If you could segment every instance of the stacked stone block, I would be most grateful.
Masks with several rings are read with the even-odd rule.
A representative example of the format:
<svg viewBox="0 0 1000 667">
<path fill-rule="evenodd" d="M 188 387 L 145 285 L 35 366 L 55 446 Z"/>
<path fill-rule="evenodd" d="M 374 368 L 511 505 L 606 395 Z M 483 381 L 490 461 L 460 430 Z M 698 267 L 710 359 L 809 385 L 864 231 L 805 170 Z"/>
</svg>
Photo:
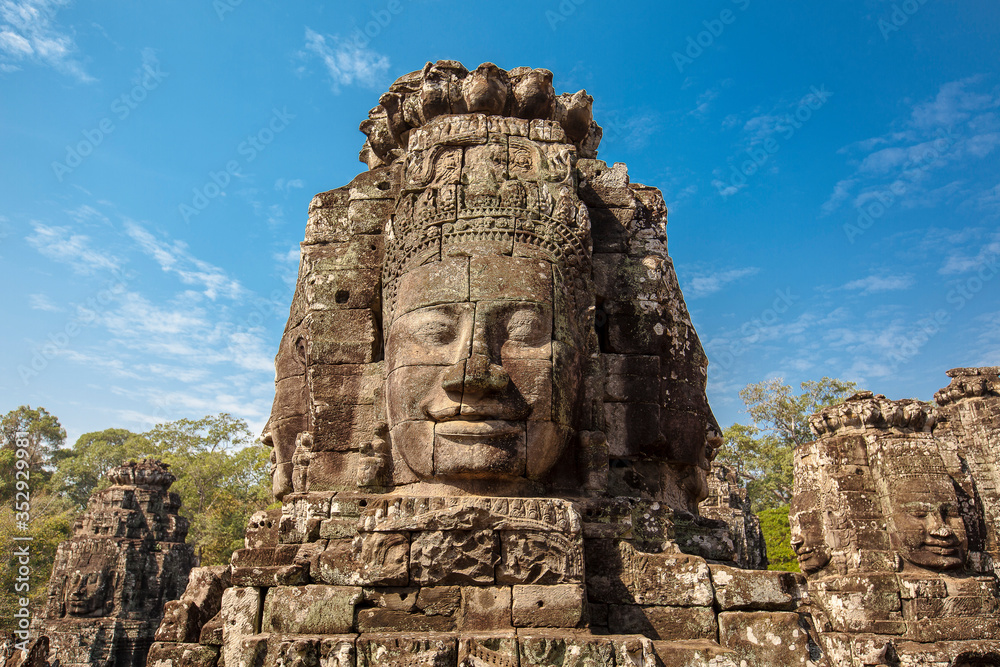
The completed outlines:
<svg viewBox="0 0 1000 667">
<path fill-rule="evenodd" d="M 993 565 L 996 509 L 995 480 L 996 451 L 992 444 L 1000 422 L 1000 385 L 995 368 L 949 370 L 953 383 L 936 394 L 937 406 L 913 400 L 892 401 L 865 391 L 812 417 L 811 426 L 819 439 L 796 449 L 796 487 L 792 507 L 793 544 L 808 580 L 808 589 L 822 644 L 830 656 L 847 665 L 947 665 L 1000 664 L 1000 595 Z"/>
<path fill-rule="evenodd" d="M 37 621 L 37 631 L 49 639 L 49 660 L 65 667 L 138 667 L 145 664 L 154 633 L 162 617 L 164 604 L 181 596 L 194 560 L 192 547 L 184 543 L 189 523 L 176 513 L 181 504 L 178 494 L 167 491 L 175 478 L 160 461 L 145 460 L 110 469 L 107 476 L 113 485 L 92 495 L 87 510 L 76 522 L 73 537 L 59 545 L 49 585 L 48 600 L 44 615 Z"/>
</svg>

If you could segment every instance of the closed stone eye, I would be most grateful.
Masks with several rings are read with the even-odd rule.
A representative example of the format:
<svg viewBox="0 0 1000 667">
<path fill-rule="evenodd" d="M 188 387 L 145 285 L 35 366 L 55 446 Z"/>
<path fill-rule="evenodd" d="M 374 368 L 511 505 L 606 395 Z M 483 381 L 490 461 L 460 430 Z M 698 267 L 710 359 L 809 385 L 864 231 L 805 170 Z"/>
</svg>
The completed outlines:
<svg viewBox="0 0 1000 667">
<path fill-rule="evenodd" d="M 445 345 L 453 341 L 456 336 L 455 326 L 450 322 L 440 319 L 434 319 L 420 324 L 414 331 L 414 336 L 427 343 L 437 345 Z"/>
</svg>

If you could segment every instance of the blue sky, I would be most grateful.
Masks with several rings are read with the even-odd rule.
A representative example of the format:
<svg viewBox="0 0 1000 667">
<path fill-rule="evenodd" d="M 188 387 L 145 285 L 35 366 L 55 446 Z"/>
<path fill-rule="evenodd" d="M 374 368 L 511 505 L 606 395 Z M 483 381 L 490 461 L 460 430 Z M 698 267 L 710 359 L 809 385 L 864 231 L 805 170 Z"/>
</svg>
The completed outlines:
<svg viewBox="0 0 1000 667">
<path fill-rule="evenodd" d="M 826 375 L 849 379 L 890 397 L 930 398 L 952 366 L 1000 364 L 1000 149 L 1000 6 L 989 0 L 848 0 L 832 3 L 749 0 L 698 2 L 599 3 L 595 0 L 483 3 L 413 0 L 340 3 L 207 0 L 162 3 L 0 0 L 0 309 L 0 411 L 41 404 L 59 417 L 71 436 L 114 426 L 143 431 L 157 421 L 229 411 L 260 429 L 269 411 L 273 389 L 273 359 L 290 302 L 307 207 L 312 194 L 345 184 L 364 167 L 355 159 L 364 139 L 356 128 L 391 80 L 438 58 L 552 69 L 557 93 L 585 89 L 595 97 L 595 119 L 606 128 L 599 158 L 628 164 L 632 180 L 661 188 L 669 206 L 668 242 L 689 307 L 711 359 L 709 397 L 721 424 L 746 420 L 737 391 L 748 383 L 779 375 L 792 384 Z"/>
</svg>

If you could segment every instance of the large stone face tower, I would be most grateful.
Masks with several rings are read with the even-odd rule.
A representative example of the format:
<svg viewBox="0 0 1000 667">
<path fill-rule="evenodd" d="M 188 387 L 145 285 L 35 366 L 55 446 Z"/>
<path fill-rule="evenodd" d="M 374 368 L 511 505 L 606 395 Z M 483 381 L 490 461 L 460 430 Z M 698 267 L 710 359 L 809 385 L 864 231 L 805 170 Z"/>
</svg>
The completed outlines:
<svg viewBox="0 0 1000 667">
<path fill-rule="evenodd" d="M 111 469 L 107 476 L 113 485 L 92 495 L 86 512 L 76 521 L 73 537 L 59 545 L 49 586 L 47 607 L 36 629 L 50 640 L 50 662 L 58 661 L 62 667 L 139 667 L 143 665 L 166 602 L 178 598 L 184 590 L 194 560 L 192 547 L 184 543 L 189 522 L 177 514 L 181 498 L 168 490 L 175 478 L 161 462 L 146 460 Z"/>
<path fill-rule="evenodd" d="M 713 597 L 706 560 L 680 552 L 673 538 L 675 511 L 692 518 L 708 490 L 706 476 L 719 434 L 704 394 L 707 361 L 690 321 L 665 244 L 666 207 L 657 189 L 630 183 L 626 169 L 594 159 L 601 134 L 585 92 L 555 96 L 550 71 L 520 68 L 507 72 L 487 63 L 470 72 L 457 62 L 441 61 L 397 80 L 361 127 L 368 137 L 361 156 L 370 168 L 345 187 L 318 195 L 312 203 L 296 293 L 277 361 L 277 395 L 264 440 L 274 448 L 274 494 L 284 502 L 282 515 L 248 533 L 252 546 L 234 555 L 233 587 L 222 605 L 226 665 L 304 659 L 332 665 L 473 664 L 642 664 L 654 655 L 644 631 L 661 638 L 716 638 Z"/>
<path fill-rule="evenodd" d="M 624 165 L 608 166 L 594 158 L 601 131 L 591 118 L 591 98 L 584 93 L 555 96 L 549 71 L 520 68 L 506 72 L 488 63 L 470 72 L 456 62 L 441 61 L 397 80 L 361 126 L 369 138 L 361 155 L 371 168 L 348 186 L 317 195 L 310 209 L 297 290 L 277 361 L 277 395 L 264 440 L 274 448 L 274 495 L 311 491 L 373 490 L 437 496 L 598 497 L 633 495 L 692 510 L 706 493 L 705 474 L 714 448 L 716 427 L 704 394 L 707 361 L 688 316 L 666 248 L 666 208 L 658 190 L 630 183 Z"/>
</svg>

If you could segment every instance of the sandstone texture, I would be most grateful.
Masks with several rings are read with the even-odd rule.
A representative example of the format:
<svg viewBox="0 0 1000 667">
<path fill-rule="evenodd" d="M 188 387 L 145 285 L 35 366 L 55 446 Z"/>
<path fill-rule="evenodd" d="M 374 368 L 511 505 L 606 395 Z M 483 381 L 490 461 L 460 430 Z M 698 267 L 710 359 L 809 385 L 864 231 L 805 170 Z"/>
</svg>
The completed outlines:
<svg viewBox="0 0 1000 667">
<path fill-rule="evenodd" d="M 107 475 L 112 485 L 92 495 L 86 512 L 76 521 L 73 537 L 59 545 L 49 586 L 47 607 L 33 629 L 48 642 L 48 663 L 65 667 L 138 667 L 144 665 L 159 622 L 165 616 L 174 636 L 190 634 L 190 627 L 177 600 L 186 587 L 194 560 L 192 547 L 184 543 L 189 522 L 177 514 L 181 498 L 168 490 L 175 479 L 165 464 L 150 459 L 110 469 Z M 209 586 L 196 576 L 193 581 L 199 590 L 189 614 L 208 609 L 204 600 L 222 588 Z M 46 665 L 44 652 L 39 650 L 37 661 L 22 664 Z"/>
</svg>

